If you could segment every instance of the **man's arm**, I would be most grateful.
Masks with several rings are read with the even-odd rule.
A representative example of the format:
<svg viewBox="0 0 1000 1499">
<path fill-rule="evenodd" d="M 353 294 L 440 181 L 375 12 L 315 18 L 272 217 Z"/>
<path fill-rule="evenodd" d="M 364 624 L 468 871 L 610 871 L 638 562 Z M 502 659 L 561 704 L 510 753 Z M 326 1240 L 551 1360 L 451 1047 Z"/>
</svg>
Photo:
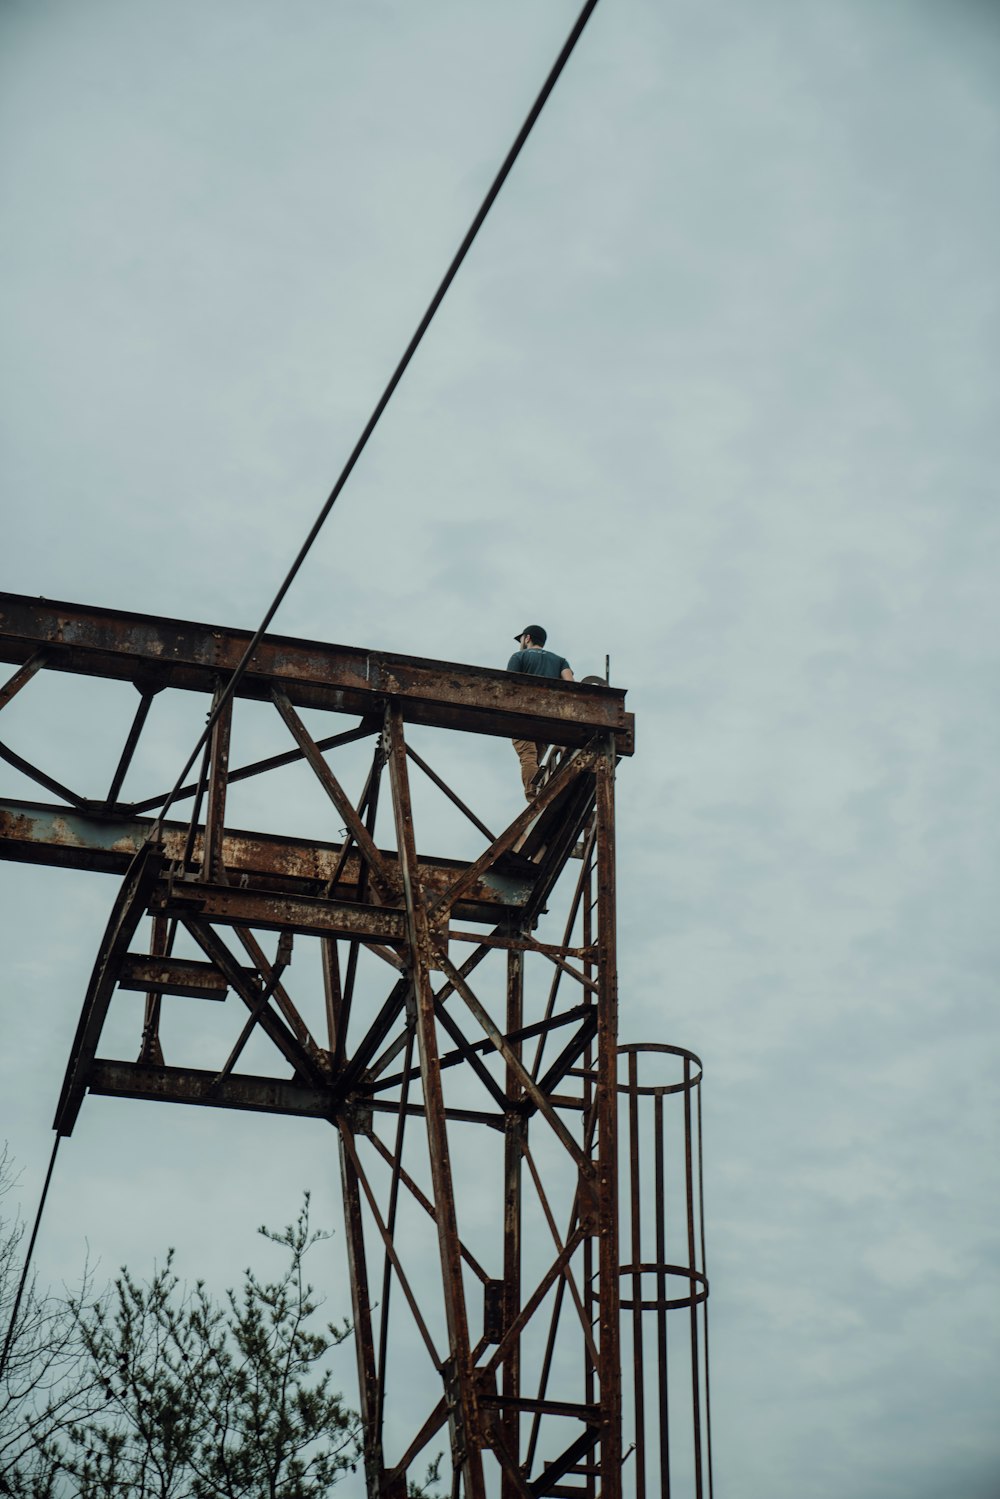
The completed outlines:
<svg viewBox="0 0 1000 1499">
<path fill-rule="evenodd" d="M 572 671 L 567 665 L 561 672 L 561 679 L 569 681 L 574 681 L 575 679 Z"/>
</svg>

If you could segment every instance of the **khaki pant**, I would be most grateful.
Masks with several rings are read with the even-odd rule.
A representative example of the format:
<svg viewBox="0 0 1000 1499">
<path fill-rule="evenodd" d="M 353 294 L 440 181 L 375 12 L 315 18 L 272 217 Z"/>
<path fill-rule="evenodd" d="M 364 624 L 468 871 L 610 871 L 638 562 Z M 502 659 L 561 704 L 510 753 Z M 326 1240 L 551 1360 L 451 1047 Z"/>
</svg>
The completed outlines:
<svg viewBox="0 0 1000 1499">
<path fill-rule="evenodd" d="M 526 798 L 529 802 L 535 796 L 535 788 L 531 787 L 531 782 L 548 748 L 547 744 L 524 739 L 514 739 L 512 742 L 520 762 L 522 781 Z"/>
</svg>

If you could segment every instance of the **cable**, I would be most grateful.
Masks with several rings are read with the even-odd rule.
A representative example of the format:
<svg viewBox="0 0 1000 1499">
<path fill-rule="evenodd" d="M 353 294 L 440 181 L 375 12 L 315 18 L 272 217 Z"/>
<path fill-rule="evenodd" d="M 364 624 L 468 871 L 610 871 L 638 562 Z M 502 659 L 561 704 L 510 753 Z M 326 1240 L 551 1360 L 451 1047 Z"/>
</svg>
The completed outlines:
<svg viewBox="0 0 1000 1499">
<path fill-rule="evenodd" d="M 30 1264 L 59 1146 L 62 1136 L 57 1134 L 53 1148 L 35 1219 L 9 1324 L 0 1361 L 0 1379 L 6 1370 L 9 1354 L 13 1340 L 22 1298 L 27 1281 Z"/>
<path fill-rule="evenodd" d="M 266 631 L 338 498 L 467 254 L 578 41 L 599 0 L 586 0 L 574 26 L 550 71 L 540 92 L 407 347 L 279 589 L 209 717 L 205 727 L 151 831 L 150 838 L 158 838 L 165 817 L 219 717 L 232 697 Z"/>
</svg>

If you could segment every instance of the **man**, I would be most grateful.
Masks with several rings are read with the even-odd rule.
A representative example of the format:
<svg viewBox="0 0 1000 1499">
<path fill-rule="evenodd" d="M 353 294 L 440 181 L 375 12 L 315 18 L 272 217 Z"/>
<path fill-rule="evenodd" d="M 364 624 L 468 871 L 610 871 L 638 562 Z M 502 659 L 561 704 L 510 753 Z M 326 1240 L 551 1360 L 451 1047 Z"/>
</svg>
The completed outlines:
<svg viewBox="0 0 1000 1499">
<path fill-rule="evenodd" d="M 540 625 L 529 625 L 515 637 L 520 647 L 509 659 L 507 670 L 542 678 L 574 681 L 574 676 L 568 662 L 560 656 L 546 649 L 547 632 Z M 537 790 L 534 780 L 539 768 L 539 764 L 547 749 L 546 744 L 529 740 L 513 739 L 513 744 L 521 765 L 522 779 L 526 800 L 533 800 Z"/>
</svg>

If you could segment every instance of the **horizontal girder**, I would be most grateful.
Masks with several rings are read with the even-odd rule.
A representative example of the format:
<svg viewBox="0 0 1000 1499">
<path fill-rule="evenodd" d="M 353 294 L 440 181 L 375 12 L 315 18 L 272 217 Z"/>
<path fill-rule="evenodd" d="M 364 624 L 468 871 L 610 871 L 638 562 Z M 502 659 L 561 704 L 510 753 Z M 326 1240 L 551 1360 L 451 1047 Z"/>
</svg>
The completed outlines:
<svg viewBox="0 0 1000 1499">
<path fill-rule="evenodd" d="M 511 738 L 528 738 L 562 746 L 584 745 L 596 733 L 612 731 L 618 756 L 633 753 L 633 718 L 624 709 L 625 690 L 607 686 L 544 680 L 499 670 L 272 635 L 263 637 L 237 689 L 237 696 L 267 700 L 278 686 L 293 705 L 357 715 L 381 714 L 388 700 L 397 702 L 404 721 Z M 45 669 L 129 681 L 147 692 L 169 687 L 208 692 L 235 669 L 253 636 L 247 631 L 0 592 L 0 661 L 23 665 L 40 650 L 45 652 Z"/>
<path fill-rule="evenodd" d="M 103 814 L 87 814 L 63 806 L 2 799 L 0 803 L 0 859 L 125 875 L 131 861 L 145 843 L 154 824 L 151 819 Z M 230 829 L 224 831 L 221 863 L 237 887 L 314 896 L 324 890 L 335 870 L 343 845 Z M 487 869 L 454 909 L 459 918 L 497 922 L 504 911 L 519 912 L 525 907 L 538 877 L 537 867 L 515 855 L 506 855 L 504 870 Z M 429 895 L 443 894 L 468 866 L 463 861 L 421 857 L 420 878 Z M 162 830 L 162 847 L 167 862 L 182 861 L 189 829 L 183 822 L 166 822 Z M 352 849 L 337 884 L 338 898 L 344 902 L 356 901 L 361 864 L 358 853 Z M 202 857 L 202 834 L 199 829 L 190 856 L 197 865 Z M 384 851 L 383 857 L 392 867 L 396 860 L 395 851 Z"/>
<path fill-rule="evenodd" d="M 331 1120 L 331 1100 L 329 1091 L 298 1082 L 259 1076 L 232 1075 L 219 1081 L 215 1073 L 197 1069 L 159 1066 L 153 1067 L 118 1060 L 94 1059 L 88 1075 L 88 1087 L 91 1094 L 195 1104 Z"/>
</svg>

